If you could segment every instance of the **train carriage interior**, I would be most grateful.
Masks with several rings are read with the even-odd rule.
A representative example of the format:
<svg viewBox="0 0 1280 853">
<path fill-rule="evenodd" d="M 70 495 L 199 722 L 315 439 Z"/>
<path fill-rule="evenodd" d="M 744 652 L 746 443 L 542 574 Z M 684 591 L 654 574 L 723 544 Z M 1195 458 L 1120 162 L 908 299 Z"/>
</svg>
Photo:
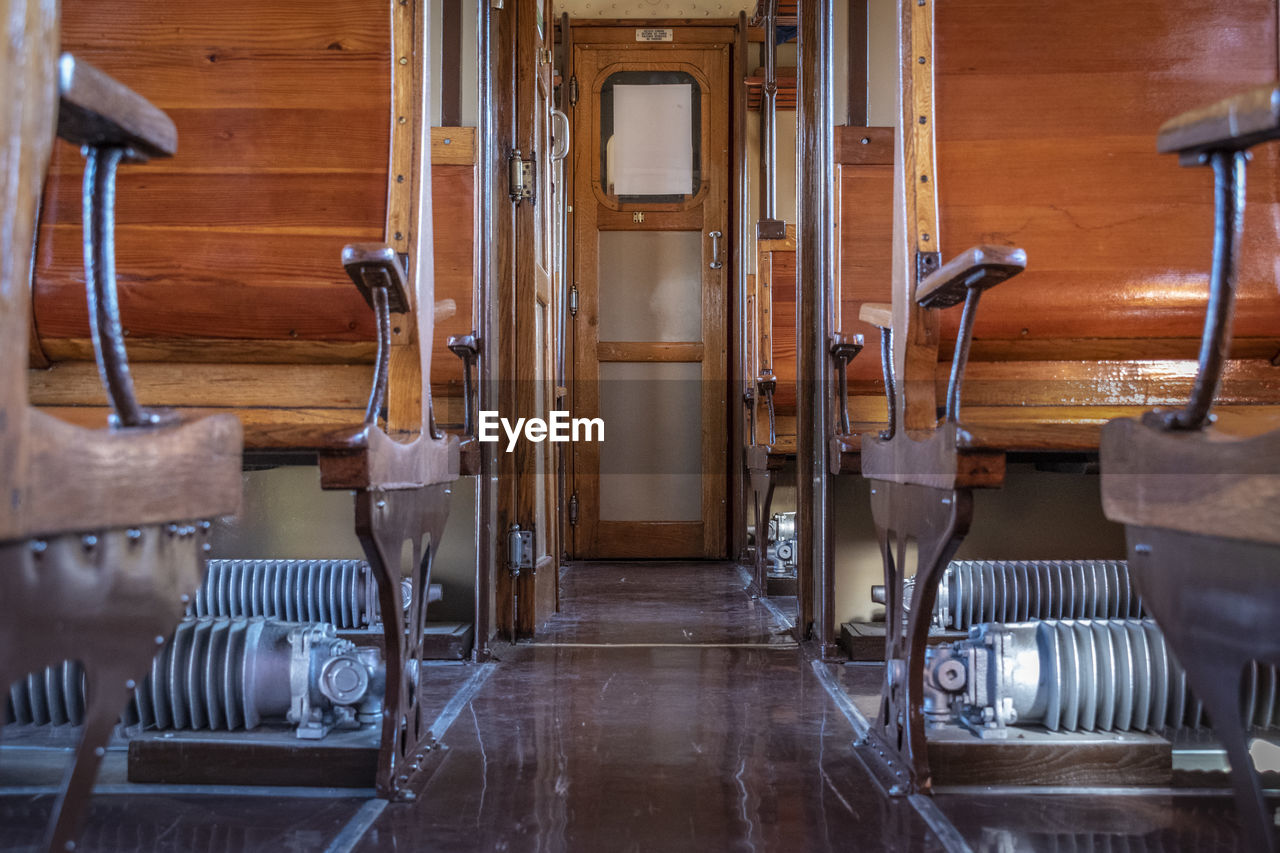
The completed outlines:
<svg viewBox="0 0 1280 853">
<path fill-rule="evenodd" d="M 227 851 L 1280 851 L 1280 7 L 1274 1 L 918 0 L 0 0 L 0 697 L 0 850 Z"/>
</svg>

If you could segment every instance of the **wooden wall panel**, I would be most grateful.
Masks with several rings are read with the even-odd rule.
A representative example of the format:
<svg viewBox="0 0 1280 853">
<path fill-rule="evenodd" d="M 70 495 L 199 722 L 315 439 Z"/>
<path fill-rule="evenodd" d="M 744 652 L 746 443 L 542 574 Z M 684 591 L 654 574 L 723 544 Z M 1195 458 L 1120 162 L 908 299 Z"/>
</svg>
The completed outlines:
<svg viewBox="0 0 1280 853">
<path fill-rule="evenodd" d="M 884 391 L 880 361 L 878 328 L 857 319 L 863 302 L 886 303 L 891 301 L 892 249 L 892 216 L 893 166 L 887 163 L 861 165 L 838 164 L 836 168 L 838 267 L 841 316 L 838 328 L 846 334 L 864 334 L 865 350 L 851 364 L 848 371 L 851 394 L 883 395 Z"/>
<path fill-rule="evenodd" d="M 341 269 L 340 250 L 347 242 L 385 239 L 391 112 L 390 14 L 388 0 L 334 0 L 319 4 L 294 0 L 198 0 L 176 4 L 149 0 L 117 4 L 63 0 L 63 48 L 108 71 L 166 110 L 179 130 L 179 150 L 175 159 L 121 168 L 117 200 L 117 255 L 121 306 L 134 360 L 222 361 L 218 341 L 237 342 L 233 361 L 370 361 L 374 334 L 373 315 Z M 80 186 L 83 161 L 73 146 L 58 143 L 46 188 L 38 249 L 34 302 L 41 343 L 54 359 L 92 359 L 83 289 Z M 444 344 L 448 335 L 472 330 L 474 129 L 434 129 L 433 158 L 449 163 L 433 170 L 438 299 L 454 299 L 458 313 L 437 331 L 432 377 L 442 393 L 460 393 L 461 365 Z"/>
<path fill-rule="evenodd" d="M 1175 157 L 1155 153 L 1155 132 L 1167 118 L 1276 77 L 1276 6 L 1269 0 L 1208 4 L 1192 0 L 1047 4 L 1008 0 L 951 0 L 936 12 L 936 121 L 941 250 L 944 258 L 980 242 L 1022 246 L 1028 253 L 1028 272 L 984 298 L 974 339 L 1031 341 L 1090 338 L 1141 339 L 1198 338 L 1202 326 L 1213 226 L 1210 170 L 1180 168 Z M 1236 335 L 1280 340 L 1280 301 L 1277 297 L 1275 257 L 1280 237 L 1276 148 L 1264 145 L 1252 165 Z M 953 336 L 959 311 L 946 313 L 943 339 Z M 1069 341 L 1059 357 L 1071 357 Z"/>
<path fill-rule="evenodd" d="M 473 316 L 475 230 L 473 221 L 474 207 L 474 165 L 433 165 L 433 202 L 437 211 L 433 217 L 437 300 L 453 299 L 457 306 L 455 316 L 436 324 L 431 368 L 433 392 L 436 396 L 459 396 L 462 392 L 462 363 L 447 347 L 448 336 L 469 333 L 476 328 Z M 449 422 L 461 421 L 461 408 L 455 416 L 450 409 Z M 438 419 L 445 421 L 445 413 L 438 413 Z"/>
<path fill-rule="evenodd" d="M 208 338 L 355 341 L 373 338 L 372 314 L 340 268 L 340 251 L 346 241 L 382 239 L 386 208 L 390 97 L 390 24 L 386 0 L 336 0 L 324 3 L 203 0 L 179 3 L 143 0 L 120 4 L 67 0 L 63 4 L 63 47 L 115 76 L 170 113 L 179 131 L 179 150 L 175 159 L 121 168 L 118 191 L 117 242 L 122 314 L 132 339 Z M 44 339 L 87 337 L 80 258 L 80 155 L 71 145 L 58 144 L 49 177 L 41 229 L 35 295 L 36 322 Z"/>
<path fill-rule="evenodd" d="M 772 369 L 778 381 L 774 401 L 777 416 L 795 417 L 797 398 L 797 315 L 796 292 L 797 278 L 796 253 L 794 249 L 786 250 L 777 249 L 769 252 L 763 259 L 769 264 L 769 281 L 772 300 L 771 312 L 772 322 Z"/>
</svg>

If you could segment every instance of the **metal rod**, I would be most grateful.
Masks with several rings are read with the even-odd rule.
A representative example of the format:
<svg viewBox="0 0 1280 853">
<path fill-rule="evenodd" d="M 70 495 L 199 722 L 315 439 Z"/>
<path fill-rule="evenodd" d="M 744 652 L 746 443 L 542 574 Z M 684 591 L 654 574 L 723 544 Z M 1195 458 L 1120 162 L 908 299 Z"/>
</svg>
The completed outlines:
<svg viewBox="0 0 1280 853">
<path fill-rule="evenodd" d="M 884 326 L 881 330 L 881 357 L 887 405 L 887 426 L 880 436 L 883 440 L 891 440 L 896 432 L 896 390 L 893 360 L 892 328 Z"/>
<path fill-rule="evenodd" d="M 1235 261 L 1239 253 L 1243 229 L 1247 164 L 1249 157 L 1248 151 L 1217 151 L 1210 155 L 1215 181 L 1215 231 L 1209 296 L 1199 358 L 1198 372 L 1189 402 L 1183 410 L 1163 414 L 1165 428 L 1179 430 L 1199 430 L 1210 421 L 1210 411 L 1221 384 L 1223 369 L 1230 350 L 1237 274 Z"/>
<path fill-rule="evenodd" d="M 776 221 L 777 205 L 776 199 L 777 143 L 776 125 L 777 61 L 777 10 L 778 0 L 767 0 L 764 18 L 765 41 L 765 75 L 762 91 L 762 116 L 765 147 L 764 158 L 766 165 L 764 187 L 764 219 Z"/>
<path fill-rule="evenodd" d="M 847 371 L 848 361 L 844 359 L 836 359 L 837 377 L 837 392 L 839 396 L 837 403 L 839 415 L 839 430 L 841 435 L 847 435 L 851 432 L 848 408 L 848 394 Z"/>
<path fill-rule="evenodd" d="M 391 339 L 388 288 L 385 271 L 379 271 L 383 281 L 376 283 L 367 279 L 373 299 L 376 318 L 378 339 L 374 378 L 364 417 L 364 425 L 376 425 L 380 413 L 384 407 L 387 389 Z"/>
<path fill-rule="evenodd" d="M 83 150 L 86 161 L 83 183 L 84 258 L 86 278 L 86 293 L 91 334 L 100 375 L 114 413 L 112 423 L 117 426 L 135 427 L 158 424 L 162 418 L 138 404 L 129 366 L 119 309 L 115 263 L 114 233 L 115 179 L 119 163 L 129 153 L 127 149 L 116 147 L 101 148 L 86 146 Z"/>
<path fill-rule="evenodd" d="M 473 362 L 473 356 L 468 352 L 464 357 L 463 387 L 464 407 L 464 426 L 463 433 L 467 436 L 474 436 L 474 421 L 472 388 L 473 380 L 472 376 Z"/>
<path fill-rule="evenodd" d="M 945 417 L 946 423 L 958 423 L 961 398 L 961 390 L 972 338 L 974 321 L 982 290 L 976 287 L 968 287 L 957 337 L 956 349 L 952 363 L 946 401 Z"/>
<path fill-rule="evenodd" d="M 769 442 L 771 447 L 777 445 L 776 423 L 775 410 L 772 392 L 766 396 L 767 407 L 769 418 Z"/>
</svg>

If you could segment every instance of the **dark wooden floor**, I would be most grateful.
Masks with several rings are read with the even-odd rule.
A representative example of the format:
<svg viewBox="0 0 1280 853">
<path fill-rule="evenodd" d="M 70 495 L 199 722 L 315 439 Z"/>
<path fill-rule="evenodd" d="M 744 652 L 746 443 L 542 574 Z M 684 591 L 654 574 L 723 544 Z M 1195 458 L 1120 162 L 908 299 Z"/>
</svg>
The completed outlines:
<svg viewBox="0 0 1280 853">
<path fill-rule="evenodd" d="M 472 686 L 442 738 L 447 749 L 414 803 L 387 805 L 359 791 L 160 789 L 115 784 L 97 796 L 82 850 L 251 850 L 650 851 L 993 850 L 1235 850 L 1231 805 L 1225 797 L 966 791 L 912 799 L 883 797 L 855 754 L 849 702 L 834 701 L 842 684 L 858 684 L 838 667 L 813 663 L 787 633 L 788 608 L 749 599 L 741 572 L 728 564 L 618 564 L 575 565 L 563 574 L 563 609 L 536 644 L 500 648 L 498 663 L 439 671 L 427 685 Z M 0 788 L 0 849 L 33 843 L 51 798 L 38 790 L 4 795 Z"/>
</svg>

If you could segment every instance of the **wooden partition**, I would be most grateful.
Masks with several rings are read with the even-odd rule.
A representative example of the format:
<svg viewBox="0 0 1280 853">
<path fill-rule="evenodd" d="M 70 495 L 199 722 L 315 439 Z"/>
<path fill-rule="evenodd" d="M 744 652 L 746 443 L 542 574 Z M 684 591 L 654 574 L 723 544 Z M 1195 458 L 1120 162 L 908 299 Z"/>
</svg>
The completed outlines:
<svg viewBox="0 0 1280 853">
<path fill-rule="evenodd" d="M 884 385 L 879 355 L 879 329 L 858 319 L 863 303 L 885 303 L 891 301 L 893 170 L 893 128 L 843 126 L 834 128 L 835 189 L 837 272 L 835 301 L 840 307 L 838 320 L 832 328 L 846 334 L 863 334 L 866 350 L 851 362 L 848 369 L 851 428 L 856 433 L 877 429 L 887 420 Z"/>
<path fill-rule="evenodd" d="M 892 219 L 892 128 L 836 127 L 834 131 L 837 271 L 833 301 L 841 306 L 835 330 L 850 334 L 864 334 L 868 351 L 849 364 L 850 414 L 856 433 L 885 422 L 884 388 L 878 353 L 878 329 L 858 320 L 859 309 L 864 302 L 887 302 L 890 298 Z M 784 240 L 760 240 L 757 244 L 757 276 L 753 292 L 756 309 L 756 369 L 770 366 L 778 381 L 775 399 L 779 453 L 796 453 L 796 279 L 795 228 L 791 225 Z M 767 414 L 762 408 L 757 421 L 757 441 L 768 443 Z"/>
<path fill-rule="evenodd" d="M 397 126 L 412 125 L 415 103 L 392 103 L 392 5 L 384 0 L 234 2 L 134 0 L 123 5 L 67 0 L 63 4 L 63 47 L 123 80 L 172 116 L 180 137 L 177 157 L 120 170 L 116 236 L 121 310 L 140 396 L 144 404 L 234 410 L 243 416 L 248 446 L 286 446 L 308 431 L 358 421 L 368 395 L 375 336 L 373 316 L 342 270 L 340 252 L 349 242 L 386 240 L 408 253 L 410 236 L 400 218 L 407 203 L 389 210 L 389 199 L 408 197 L 412 151 L 392 145 Z M 81 158 L 71 146 L 58 145 L 44 195 L 33 298 L 37 341 L 31 353 L 31 379 L 33 401 L 76 423 L 100 424 L 107 414 L 97 383 L 84 300 L 80 231 Z M 447 335 L 472 331 L 475 129 L 436 128 L 432 136 L 437 300 L 453 299 L 457 312 L 436 330 L 432 380 L 439 393 L 460 393 L 461 363 L 446 348 Z M 461 407 L 441 406 L 440 421 L 461 421 Z M 396 322 L 396 342 L 408 342 L 411 325 Z M 185 365 L 206 362 L 196 383 Z"/>
</svg>

